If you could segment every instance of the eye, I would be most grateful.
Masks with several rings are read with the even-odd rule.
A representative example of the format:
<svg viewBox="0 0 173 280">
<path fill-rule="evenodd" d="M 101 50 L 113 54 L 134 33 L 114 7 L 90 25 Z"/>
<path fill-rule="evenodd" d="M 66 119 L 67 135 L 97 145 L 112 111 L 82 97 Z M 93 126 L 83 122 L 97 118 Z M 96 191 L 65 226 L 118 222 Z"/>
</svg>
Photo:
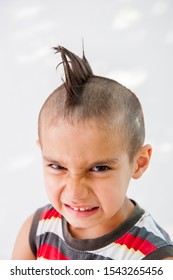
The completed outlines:
<svg viewBox="0 0 173 280">
<path fill-rule="evenodd" d="M 55 164 L 49 164 L 49 168 L 50 167 L 55 170 L 62 170 L 67 169 L 59 165 Z"/>
<path fill-rule="evenodd" d="M 96 166 L 92 168 L 91 171 L 98 172 L 104 172 L 110 169 L 108 166 Z"/>
</svg>

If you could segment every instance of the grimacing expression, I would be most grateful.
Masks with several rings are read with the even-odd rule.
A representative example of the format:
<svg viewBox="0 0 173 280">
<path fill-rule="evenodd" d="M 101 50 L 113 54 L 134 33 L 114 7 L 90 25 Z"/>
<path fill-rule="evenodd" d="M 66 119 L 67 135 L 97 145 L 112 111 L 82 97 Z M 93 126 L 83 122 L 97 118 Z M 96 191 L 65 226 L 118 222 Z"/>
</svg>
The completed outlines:
<svg viewBox="0 0 173 280">
<path fill-rule="evenodd" d="M 92 233 L 98 236 L 110 231 L 115 228 L 116 224 L 121 222 L 126 218 L 123 213 L 127 213 L 130 209 L 126 199 L 126 194 L 130 179 L 134 176 L 136 165 L 135 161 L 130 163 L 127 153 L 122 149 L 121 140 L 115 135 L 111 137 L 93 121 L 81 122 L 74 126 L 60 119 L 57 124 L 48 128 L 43 127 L 41 135 L 41 147 L 43 159 L 44 175 L 46 188 L 50 201 L 57 211 L 61 213 L 66 219 L 72 232 L 75 233 L 88 229 Z"/>
</svg>

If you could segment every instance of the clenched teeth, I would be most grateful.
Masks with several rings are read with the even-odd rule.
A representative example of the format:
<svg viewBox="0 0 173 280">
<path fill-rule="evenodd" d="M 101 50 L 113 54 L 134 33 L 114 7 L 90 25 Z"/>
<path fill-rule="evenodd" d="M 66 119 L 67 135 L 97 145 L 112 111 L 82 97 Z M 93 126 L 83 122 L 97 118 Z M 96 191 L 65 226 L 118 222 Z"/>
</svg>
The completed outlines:
<svg viewBox="0 0 173 280">
<path fill-rule="evenodd" d="M 72 206 L 73 210 L 78 211 L 83 211 L 90 210 L 93 209 L 88 207 L 86 208 L 81 207 L 83 208 L 73 207 Z"/>
</svg>

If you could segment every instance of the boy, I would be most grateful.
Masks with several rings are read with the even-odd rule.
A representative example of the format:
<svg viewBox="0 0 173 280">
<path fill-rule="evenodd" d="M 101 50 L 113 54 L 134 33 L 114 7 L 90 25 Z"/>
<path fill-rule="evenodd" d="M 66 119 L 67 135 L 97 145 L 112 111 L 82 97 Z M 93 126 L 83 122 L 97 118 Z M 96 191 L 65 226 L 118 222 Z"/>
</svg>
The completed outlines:
<svg viewBox="0 0 173 280">
<path fill-rule="evenodd" d="M 40 112 L 38 125 L 39 137 L 38 143 L 42 151 L 45 183 L 49 199 L 51 204 L 39 209 L 26 220 L 19 233 L 13 252 L 13 259 L 96 259 L 101 260 L 108 259 L 173 259 L 173 244 L 165 231 L 158 226 L 149 213 L 145 211 L 134 201 L 127 198 L 126 193 L 131 178 L 138 179 L 146 170 L 150 160 L 152 149 L 150 145 L 144 145 L 145 130 L 142 110 L 139 100 L 130 90 L 113 80 L 93 75 L 91 68 L 84 55 L 82 59 L 63 47 L 58 46 L 54 49 L 61 54 L 65 75 L 65 82 L 52 93 L 44 103 Z"/>
</svg>

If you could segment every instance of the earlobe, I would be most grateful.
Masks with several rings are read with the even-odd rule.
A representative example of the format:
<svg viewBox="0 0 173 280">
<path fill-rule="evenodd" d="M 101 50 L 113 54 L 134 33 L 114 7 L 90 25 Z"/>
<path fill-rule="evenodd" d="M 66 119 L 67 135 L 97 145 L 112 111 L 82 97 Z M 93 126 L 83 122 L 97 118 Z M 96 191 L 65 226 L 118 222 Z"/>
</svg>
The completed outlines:
<svg viewBox="0 0 173 280">
<path fill-rule="evenodd" d="M 151 157 L 152 151 L 152 147 L 148 144 L 147 144 L 140 149 L 135 158 L 135 163 L 134 172 L 132 177 L 135 179 L 137 179 L 141 177 L 147 168 L 149 164 Z"/>
</svg>

